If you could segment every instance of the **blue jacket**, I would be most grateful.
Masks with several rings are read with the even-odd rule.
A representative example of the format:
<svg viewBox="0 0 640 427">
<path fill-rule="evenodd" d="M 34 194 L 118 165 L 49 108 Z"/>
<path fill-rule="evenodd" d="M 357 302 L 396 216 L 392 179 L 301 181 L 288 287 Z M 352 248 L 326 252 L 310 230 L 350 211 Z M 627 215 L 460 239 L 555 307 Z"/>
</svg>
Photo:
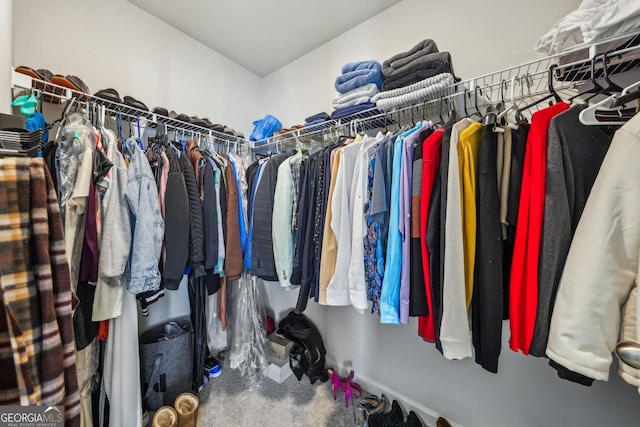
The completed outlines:
<svg viewBox="0 0 640 427">
<path fill-rule="evenodd" d="M 130 208 L 132 220 L 132 244 L 127 278 L 129 292 L 136 294 L 147 291 L 159 290 L 160 286 L 160 274 L 158 267 L 164 233 L 164 221 L 161 215 L 158 199 L 158 192 L 151 168 L 135 137 L 131 137 L 125 142 L 127 154 L 130 160 L 126 196 Z"/>
</svg>

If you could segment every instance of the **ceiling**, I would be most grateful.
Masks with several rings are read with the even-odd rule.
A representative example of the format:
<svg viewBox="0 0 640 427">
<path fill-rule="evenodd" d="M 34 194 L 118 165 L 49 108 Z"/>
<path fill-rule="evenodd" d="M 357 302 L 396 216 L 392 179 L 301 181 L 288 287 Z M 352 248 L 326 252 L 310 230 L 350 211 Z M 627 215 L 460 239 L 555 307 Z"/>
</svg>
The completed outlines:
<svg viewBox="0 0 640 427">
<path fill-rule="evenodd" d="M 261 77 L 265 76 L 383 11 L 402 0 L 317 0 L 313 1 L 293 0 L 186 0 L 128 0 L 132 3 Z"/>
</svg>

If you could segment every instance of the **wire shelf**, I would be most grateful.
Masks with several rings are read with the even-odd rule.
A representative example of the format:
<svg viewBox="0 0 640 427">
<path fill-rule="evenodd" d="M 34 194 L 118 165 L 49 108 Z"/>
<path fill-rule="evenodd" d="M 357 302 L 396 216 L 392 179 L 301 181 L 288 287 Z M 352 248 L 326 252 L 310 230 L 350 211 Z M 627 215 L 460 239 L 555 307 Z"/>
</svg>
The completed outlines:
<svg viewBox="0 0 640 427">
<path fill-rule="evenodd" d="M 97 110 L 96 106 L 99 106 L 116 118 L 119 116 L 123 120 L 131 122 L 140 121 L 142 126 L 156 127 L 165 126 L 165 130 L 179 134 L 186 138 L 196 139 L 202 141 L 211 141 L 216 144 L 228 147 L 233 146 L 237 151 L 248 144 L 245 139 L 234 135 L 230 135 L 191 123 L 184 122 L 176 119 L 141 109 L 125 104 L 116 102 L 93 95 L 83 93 L 49 82 L 31 77 L 14 71 L 12 88 L 27 90 L 48 102 L 55 104 L 64 104 L 71 109 L 74 105 L 85 110 L 85 112 L 92 112 Z"/>
<path fill-rule="evenodd" d="M 401 105 L 388 110 L 377 109 L 365 110 L 341 119 L 328 121 L 311 130 L 296 130 L 275 136 L 261 141 L 251 142 L 251 148 L 267 146 L 271 144 L 283 144 L 300 139 L 305 135 L 312 135 L 318 140 L 330 140 L 327 136 L 348 130 L 352 135 L 360 131 L 385 128 L 392 124 L 403 125 L 417 120 L 442 118 L 454 109 L 463 115 L 501 103 L 515 103 L 549 94 L 549 76 L 551 72 L 553 89 L 561 98 L 568 99 L 576 95 L 582 86 L 593 79 L 599 79 L 609 76 L 617 76 L 630 72 L 637 71 L 640 67 L 640 32 L 618 36 L 591 44 L 582 44 L 557 54 L 455 83 L 448 87 L 438 99 L 422 99 L 414 104 Z"/>
</svg>

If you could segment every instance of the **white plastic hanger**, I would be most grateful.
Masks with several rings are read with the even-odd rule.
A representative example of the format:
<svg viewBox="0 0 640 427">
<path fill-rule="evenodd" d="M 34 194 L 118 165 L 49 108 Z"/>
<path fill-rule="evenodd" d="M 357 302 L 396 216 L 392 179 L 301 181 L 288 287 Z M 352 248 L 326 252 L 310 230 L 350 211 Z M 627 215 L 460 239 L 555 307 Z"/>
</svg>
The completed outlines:
<svg viewBox="0 0 640 427">
<path fill-rule="evenodd" d="M 610 105 L 610 102 L 629 93 L 631 89 L 638 87 L 640 84 L 640 80 L 627 87 L 619 94 L 614 94 L 607 97 L 595 104 L 586 108 L 580 112 L 579 117 L 580 122 L 585 125 L 624 125 L 627 120 L 623 120 L 615 121 L 605 121 L 607 122 L 599 121 L 596 117 L 596 110 L 604 105 Z M 619 106 L 619 111 L 621 112 L 623 106 Z"/>
</svg>

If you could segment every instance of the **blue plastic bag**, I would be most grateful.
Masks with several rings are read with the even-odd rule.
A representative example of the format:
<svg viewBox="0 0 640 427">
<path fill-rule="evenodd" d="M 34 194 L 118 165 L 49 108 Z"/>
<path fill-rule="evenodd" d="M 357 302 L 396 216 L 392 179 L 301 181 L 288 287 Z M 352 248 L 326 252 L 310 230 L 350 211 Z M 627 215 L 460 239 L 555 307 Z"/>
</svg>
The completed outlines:
<svg viewBox="0 0 640 427">
<path fill-rule="evenodd" d="M 266 115 L 263 119 L 260 119 L 253 122 L 254 128 L 250 136 L 250 140 L 255 141 L 263 140 L 272 136 L 274 132 L 282 129 L 282 125 L 280 121 L 275 117 L 270 115 Z"/>
</svg>

